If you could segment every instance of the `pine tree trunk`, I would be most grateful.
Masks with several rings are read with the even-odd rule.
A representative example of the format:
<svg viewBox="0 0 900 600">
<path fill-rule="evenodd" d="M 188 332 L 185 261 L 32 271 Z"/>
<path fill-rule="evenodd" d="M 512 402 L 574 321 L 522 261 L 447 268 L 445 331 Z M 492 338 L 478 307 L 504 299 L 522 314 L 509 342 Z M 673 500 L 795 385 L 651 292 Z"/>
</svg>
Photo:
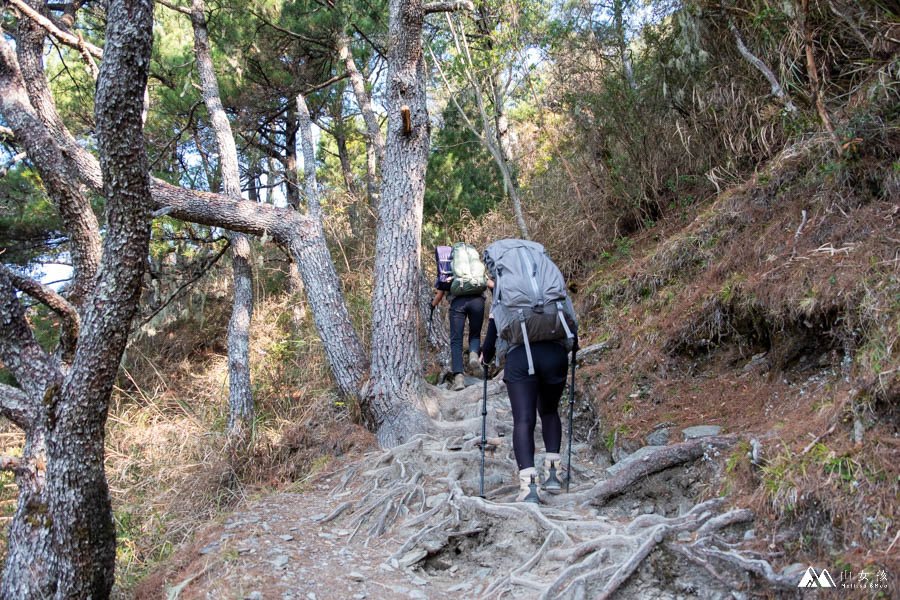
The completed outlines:
<svg viewBox="0 0 900 600">
<path fill-rule="evenodd" d="M 229 433 L 237 439 L 245 437 L 252 427 L 254 412 L 250 373 L 249 336 L 253 304 L 253 292 L 250 242 L 244 234 L 230 233 L 231 242 L 234 294 L 232 312 L 228 327 L 229 403 Z M 209 46 L 204 0 L 192 0 L 191 18 L 194 32 L 195 51 L 203 96 L 216 137 L 219 153 L 219 168 L 223 184 L 223 194 L 238 200 L 242 199 L 237 152 L 232 130 L 222 104 Z"/>
<path fill-rule="evenodd" d="M 150 184 L 142 130 L 142 112 L 152 41 L 152 0 L 114 0 L 109 3 L 106 41 L 95 101 L 96 135 L 105 185 L 107 234 L 103 246 L 103 255 L 93 299 L 87 303 L 76 354 L 51 413 L 47 450 L 47 481 L 56 581 L 55 598 L 108 598 L 112 587 L 115 563 L 115 529 L 104 467 L 105 425 L 109 399 L 140 294 L 142 277 L 149 245 Z"/>
<path fill-rule="evenodd" d="M 424 13 L 420 0 L 391 0 L 389 4 L 389 35 L 387 107 L 389 118 L 379 211 L 379 224 L 376 243 L 375 282 L 373 297 L 373 338 L 371 380 L 368 392 L 367 411 L 382 446 L 394 446 L 428 427 L 428 418 L 422 410 L 420 396 L 423 380 L 420 372 L 418 338 L 421 228 L 425 178 L 430 135 L 425 90 L 425 77 L 421 38 Z M 411 131 L 406 132 L 401 118 L 401 107 L 407 107 L 411 114 Z"/>
<path fill-rule="evenodd" d="M 373 107 L 370 96 L 366 89 L 365 80 L 356 65 L 346 35 L 340 35 L 337 41 L 339 57 L 343 60 L 351 81 L 351 85 L 366 126 L 367 178 L 367 189 L 370 206 L 373 210 L 378 209 L 379 199 L 379 169 L 383 169 L 383 164 L 385 156 L 385 144 L 377 116 Z"/>
</svg>

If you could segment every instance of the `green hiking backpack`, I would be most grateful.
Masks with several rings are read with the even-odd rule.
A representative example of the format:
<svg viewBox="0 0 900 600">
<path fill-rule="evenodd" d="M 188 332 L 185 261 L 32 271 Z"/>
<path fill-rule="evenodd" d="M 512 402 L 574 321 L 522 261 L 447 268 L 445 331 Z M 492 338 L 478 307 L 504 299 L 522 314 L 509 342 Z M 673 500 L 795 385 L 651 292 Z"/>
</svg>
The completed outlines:
<svg viewBox="0 0 900 600">
<path fill-rule="evenodd" d="M 453 244 L 451 255 L 451 267 L 453 275 L 450 292 L 454 296 L 466 296 L 482 294 L 487 288 L 486 268 L 480 257 L 479 252 L 472 246 L 463 242 Z"/>
</svg>

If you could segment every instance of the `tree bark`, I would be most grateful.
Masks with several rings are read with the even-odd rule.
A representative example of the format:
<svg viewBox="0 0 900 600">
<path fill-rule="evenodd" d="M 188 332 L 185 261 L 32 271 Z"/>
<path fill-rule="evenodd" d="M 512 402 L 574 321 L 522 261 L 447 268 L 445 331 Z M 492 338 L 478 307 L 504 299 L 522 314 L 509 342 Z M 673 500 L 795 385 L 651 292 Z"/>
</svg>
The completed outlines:
<svg viewBox="0 0 900 600">
<path fill-rule="evenodd" d="M 253 306 L 253 290 L 250 242 L 242 233 L 231 233 L 234 298 L 232 312 L 228 326 L 229 410 L 228 430 L 233 439 L 249 439 L 254 417 L 254 407 L 250 376 L 249 335 Z M 192 0 L 191 19 L 194 35 L 194 46 L 203 98 L 214 130 L 219 151 L 219 166 L 224 194 L 238 201 L 242 200 L 237 151 L 231 127 L 223 107 L 210 51 L 204 0 Z"/>
<path fill-rule="evenodd" d="M 388 57 L 387 103 L 388 131 L 379 209 L 379 224 L 376 241 L 375 280 L 372 305 L 373 317 L 373 340 L 371 378 L 366 409 L 379 441 L 384 446 L 397 445 L 426 428 L 429 420 L 423 411 L 420 396 L 423 381 L 420 371 L 418 336 L 421 229 L 425 179 L 430 131 L 426 102 L 424 61 L 421 38 L 424 15 L 421 0 L 390 0 L 389 5 L 389 34 L 391 41 Z M 400 108 L 409 107 L 412 125 L 410 134 L 404 133 Z"/>
</svg>

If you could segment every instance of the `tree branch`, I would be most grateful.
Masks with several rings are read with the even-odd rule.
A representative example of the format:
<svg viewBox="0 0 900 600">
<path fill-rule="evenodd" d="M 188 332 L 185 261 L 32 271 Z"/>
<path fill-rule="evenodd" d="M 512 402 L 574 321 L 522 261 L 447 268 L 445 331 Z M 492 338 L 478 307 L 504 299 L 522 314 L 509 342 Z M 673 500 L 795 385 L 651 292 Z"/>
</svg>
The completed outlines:
<svg viewBox="0 0 900 600">
<path fill-rule="evenodd" d="M 23 14 L 38 24 L 45 29 L 55 38 L 62 43 L 83 52 L 87 52 L 92 56 L 98 59 L 102 59 L 102 49 L 90 43 L 83 40 L 83 38 L 63 30 L 59 27 L 50 19 L 42 15 L 30 7 L 22 0 L 8 0 L 8 2 Z"/>
<path fill-rule="evenodd" d="M 223 238 L 227 242 L 214 257 L 202 266 L 200 270 L 173 292 L 171 296 L 141 322 L 138 328 L 142 327 L 148 323 L 171 303 L 180 296 L 183 291 L 200 279 L 218 262 L 229 248 L 231 243 L 228 238 Z"/>
<path fill-rule="evenodd" d="M 29 424 L 30 418 L 30 414 L 28 397 L 21 389 L 8 385 L 0 383 L 0 414 L 21 428 L 26 429 Z"/>
<path fill-rule="evenodd" d="M 16 288 L 47 306 L 62 319 L 62 328 L 60 338 L 60 344 L 64 361 L 68 361 L 74 352 L 78 337 L 80 325 L 80 318 L 76 309 L 63 297 L 48 286 L 16 273 L 4 265 L 0 264 L 0 271 L 5 274 Z"/>
<path fill-rule="evenodd" d="M 11 157 L 9 161 L 5 164 L 0 167 L 0 178 L 5 177 L 9 170 L 11 168 L 16 164 L 21 161 L 28 157 L 26 152 L 20 152 Z"/>
<path fill-rule="evenodd" d="M 299 33 L 289 30 L 271 22 L 262 15 L 255 11 L 251 10 L 251 14 L 258 19 L 264 24 L 269 27 L 288 36 L 301 41 L 319 46 L 330 50 L 331 48 L 330 44 L 325 41 L 309 37 Z"/>
<path fill-rule="evenodd" d="M 165 0 L 156 0 L 156 3 L 161 5 L 169 9 L 180 13 L 191 17 L 191 11 L 187 8 L 178 6 Z"/>
<path fill-rule="evenodd" d="M 475 8 L 473 2 L 466 0 L 452 0 L 448 1 L 440 1 L 424 4 L 422 8 L 426 14 L 445 12 L 450 12 L 465 11 L 472 12 Z"/>
<path fill-rule="evenodd" d="M 29 398 L 44 398 L 48 388 L 57 386 L 61 380 L 61 374 L 55 364 L 37 342 L 29 325 L 11 280 L 4 271 L 0 270 L 0 360 L 13 376 Z"/>
<path fill-rule="evenodd" d="M 5 455 L 0 455 L 0 471 L 11 471 L 19 475 L 30 473 L 34 471 L 34 466 L 32 462 L 28 461 L 21 457 L 17 457 Z"/>
<path fill-rule="evenodd" d="M 739 31 L 736 27 L 731 19 L 729 19 L 728 25 L 735 39 L 739 53 L 765 77 L 770 84 L 771 88 L 771 93 L 781 101 L 789 112 L 793 114 L 797 110 L 790 98 L 784 91 L 774 74 L 764 62 L 753 54 L 746 46 Z"/>
</svg>

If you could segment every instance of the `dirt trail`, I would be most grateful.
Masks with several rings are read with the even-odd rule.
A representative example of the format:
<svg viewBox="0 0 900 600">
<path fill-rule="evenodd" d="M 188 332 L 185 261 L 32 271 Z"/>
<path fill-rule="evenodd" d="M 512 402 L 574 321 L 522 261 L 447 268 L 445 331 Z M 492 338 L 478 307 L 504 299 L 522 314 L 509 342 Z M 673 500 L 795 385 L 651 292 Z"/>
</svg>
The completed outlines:
<svg viewBox="0 0 900 600">
<path fill-rule="evenodd" d="M 500 443 L 488 445 L 485 479 L 486 499 L 479 498 L 481 384 L 477 382 L 459 393 L 436 391 L 439 409 L 434 431 L 388 451 L 370 453 L 315 478 L 302 493 L 278 493 L 260 499 L 198 534 L 193 545 L 180 550 L 167 568 L 142 583 L 137 597 L 187 598 L 308 599 L 417 598 L 747 598 L 768 589 L 769 594 L 795 595 L 798 576 L 775 573 L 763 556 L 753 553 L 752 513 L 745 510 L 728 510 L 722 498 L 698 502 L 703 486 L 721 462 L 717 458 L 735 439 L 714 437 L 643 449 L 609 468 L 608 458 L 585 444 L 575 444 L 571 493 L 547 497 L 541 506 L 515 502 L 516 469 L 510 444 L 511 417 L 503 382 L 489 382 L 488 438 Z"/>
</svg>

